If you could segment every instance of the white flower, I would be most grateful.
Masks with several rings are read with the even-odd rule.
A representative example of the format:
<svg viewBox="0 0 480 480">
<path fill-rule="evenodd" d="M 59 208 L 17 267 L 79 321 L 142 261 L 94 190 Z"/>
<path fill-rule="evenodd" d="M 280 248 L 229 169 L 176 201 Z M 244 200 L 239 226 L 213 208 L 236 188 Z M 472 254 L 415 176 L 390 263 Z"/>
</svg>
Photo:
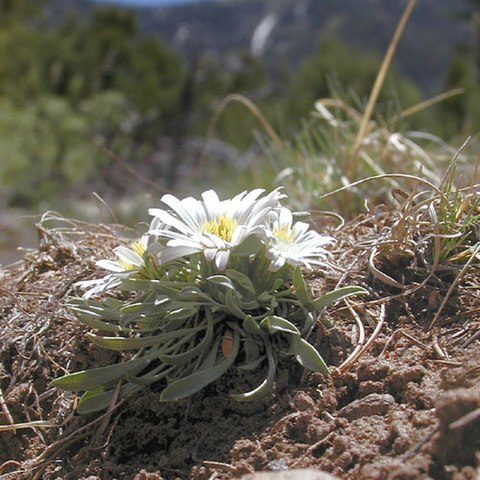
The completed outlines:
<svg viewBox="0 0 480 480">
<path fill-rule="evenodd" d="M 120 286 L 123 278 L 127 278 L 133 272 L 141 270 L 145 265 L 143 256 L 148 246 L 150 239 L 150 235 L 146 234 L 139 239 L 131 243 L 129 247 L 123 246 L 116 247 L 113 251 L 119 260 L 109 260 L 105 259 L 97 261 L 96 265 L 109 271 L 110 273 L 99 279 L 90 280 L 77 282 L 76 285 L 86 290 L 83 297 L 88 299 L 92 296 Z"/>
<path fill-rule="evenodd" d="M 137 270 L 145 266 L 143 255 L 148 247 L 149 239 L 149 235 L 145 234 L 139 240 L 130 243 L 129 247 L 123 246 L 116 247 L 113 251 L 118 258 L 116 261 L 108 260 L 100 260 L 95 264 L 100 267 L 115 273 Z"/>
<path fill-rule="evenodd" d="M 309 269 L 314 265 L 319 265 L 324 264 L 330 253 L 322 247 L 333 242 L 334 238 L 327 236 L 322 236 L 317 232 L 309 229 L 309 224 L 300 221 L 293 223 L 293 218 L 292 213 L 288 208 L 282 207 L 277 213 L 273 215 L 270 231 L 267 232 L 268 237 L 267 256 L 271 261 L 269 269 L 274 272 L 283 267 L 286 263 L 293 266 L 302 265 Z"/>
<path fill-rule="evenodd" d="M 202 251 L 207 261 L 214 261 L 219 271 L 223 271 L 227 265 L 231 249 L 239 245 L 249 236 L 258 233 L 265 228 L 270 213 L 281 206 L 279 202 L 285 196 L 277 189 L 262 198 L 264 190 L 256 189 L 248 193 L 244 192 L 231 199 L 220 201 L 216 192 L 212 190 L 206 191 L 201 195 L 202 201 L 190 197 L 180 200 L 169 194 L 163 196 L 162 200 L 170 209 L 169 211 L 156 208 L 150 209 L 149 213 L 160 220 L 167 228 L 154 229 L 150 230 L 151 234 L 168 239 L 166 247 L 159 255 L 160 264 L 185 256 Z"/>
</svg>

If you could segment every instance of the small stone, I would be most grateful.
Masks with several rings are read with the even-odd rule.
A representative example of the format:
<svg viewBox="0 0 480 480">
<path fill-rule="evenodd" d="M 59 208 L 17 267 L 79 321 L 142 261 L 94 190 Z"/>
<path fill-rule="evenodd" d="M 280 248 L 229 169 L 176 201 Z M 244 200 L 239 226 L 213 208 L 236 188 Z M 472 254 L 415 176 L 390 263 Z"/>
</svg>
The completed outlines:
<svg viewBox="0 0 480 480">
<path fill-rule="evenodd" d="M 292 469 L 292 470 L 277 472 L 256 472 L 251 474 L 243 475 L 239 480 L 339 480 L 339 478 L 330 474 L 318 470 L 310 469 Z"/>
</svg>

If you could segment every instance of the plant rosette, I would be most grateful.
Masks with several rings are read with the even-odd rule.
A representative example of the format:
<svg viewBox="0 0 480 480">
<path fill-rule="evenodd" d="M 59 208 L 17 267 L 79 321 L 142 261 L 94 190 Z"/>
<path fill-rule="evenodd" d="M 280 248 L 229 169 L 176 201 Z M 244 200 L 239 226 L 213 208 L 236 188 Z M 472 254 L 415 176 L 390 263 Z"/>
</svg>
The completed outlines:
<svg viewBox="0 0 480 480">
<path fill-rule="evenodd" d="M 329 267 L 330 255 L 326 248 L 334 239 L 314 231 L 280 202 L 286 198 L 279 188 L 266 195 L 260 188 L 223 201 L 212 189 L 203 193 L 200 200 L 190 197 L 181 200 L 169 194 L 161 197 L 166 209 L 153 208 L 148 211 L 153 218 L 148 231 L 136 242 L 114 249 L 116 260 L 100 260 L 97 265 L 111 272 L 102 278 L 81 283 L 86 292 L 83 298 L 74 298 L 69 303 L 77 318 L 98 333 L 87 333 L 90 341 L 99 346 L 116 351 L 133 351 L 128 361 L 69 374 L 52 381 L 53 385 L 63 390 L 84 392 L 78 406 L 79 413 L 90 413 L 107 408 L 115 394 L 122 396 L 142 386 L 158 382 L 162 387 L 160 401 L 173 401 L 188 397 L 219 378 L 234 366 L 244 372 L 264 369 L 266 378 L 252 391 L 232 395 L 238 401 L 252 400 L 270 391 L 275 378 L 277 362 L 279 355 L 293 355 L 303 367 L 328 375 L 329 369 L 316 349 L 307 340 L 315 325 L 317 313 L 325 307 L 349 296 L 366 293 L 363 288 L 355 286 L 340 288 L 315 299 L 302 273 L 302 268 L 325 270 Z M 104 293 L 114 287 L 129 293 L 128 300 L 106 297 Z"/>
</svg>

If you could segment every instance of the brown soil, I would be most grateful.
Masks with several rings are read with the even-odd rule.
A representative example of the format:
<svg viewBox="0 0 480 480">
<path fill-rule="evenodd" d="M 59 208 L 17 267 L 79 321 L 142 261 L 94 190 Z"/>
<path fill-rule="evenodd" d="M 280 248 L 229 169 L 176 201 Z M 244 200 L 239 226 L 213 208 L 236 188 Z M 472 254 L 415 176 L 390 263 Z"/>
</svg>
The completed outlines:
<svg viewBox="0 0 480 480">
<path fill-rule="evenodd" d="M 159 403 L 159 387 L 155 385 L 125 399 L 108 415 L 76 416 L 76 395 L 51 389 L 49 381 L 67 371 L 75 371 L 112 361 L 111 354 L 89 344 L 84 337 L 85 329 L 64 306 L 66 297 L 80 294 L 74 282 L 99 275 L 94 260 L 107 256 L 117 241 L 111 228 L 67 224 L 42 234 L 40 248 L 0 273 L 0 425 L 48 420 L 54 427 L 0 431 L 0 479 L 76 479 L 232 479 L 249 472 L 310 467 L 332 473 L 343 479 L 416 479 L 455 480 L 480 478 L 480 312 L 479 295 L 480 274 L 477 263 L 465 271 L 445 306 L 441 303 L 460 270 L 438 271 L 428 279 L 428 269 L 421 269 L 415 257 L 398 261 L 389 254 L 377 258 L 375 266 L 406 287 L 403 292 L 385 278 L 368 268 L 368 257 L 381 229 L 388 227 L 390 214 L 379 212 L 375 218 L 360 217 L 334 234 L 341 240 L 335 256 L 339 271 L 324 278 L 310 278 L 318 291 L 332 288 L 338 283 L 364 285 L 372 294 L 360 303 L 336 305 L 321 316 L 316 333 L 316 345 L 332 368 L 331 378 L 302 370 L 296 363 L 284 358 L 273 392 L 262 400 L 238 404 L 229 397 L 259 379 L 239 376 L 236 371 L 187 400 L 169 404 Z M 442 311 L 432 328 L 429 327 L 439 307 Z"/>
</svg>

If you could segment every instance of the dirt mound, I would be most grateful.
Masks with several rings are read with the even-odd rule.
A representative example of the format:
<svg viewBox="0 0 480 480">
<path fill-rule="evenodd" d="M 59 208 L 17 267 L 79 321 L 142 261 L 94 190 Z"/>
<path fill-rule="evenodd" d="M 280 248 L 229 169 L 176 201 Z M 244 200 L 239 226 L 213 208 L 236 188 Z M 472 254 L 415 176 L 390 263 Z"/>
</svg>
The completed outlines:
<svg viewBox="0 0 480 480">
<path fill-rule="evenodd" d="M 233 372 L 190 399 L 175 403 L 159 403 L 158 388 L 154 385 L 124 399 L 104 415 L 82 416 L 75 415 L 76 395 L 51 388 L 49 382 L 62 374 L 112 362 L 112 354 L 88 343 L 84 336 L 86 330 L 65 307 L 67 297 L 80 295 L 75 282 L 100 276 L 94 261 L 109 256 L 118 236 L 110 227 L 68 224 L 41 233 L 40 248 L 0 273 L 0 409 L 0 478 L 5 479 L 177 479 L 207 480 L 237 478 L 248 472 L 312 468 L 332 473 L 343 479 L 476 479 L 480 473 L 480 373 L 478 289 L 480 278 L 477 264 L 465 272 L 433 328 L 428 328 L 452 280 L 452 274 L 432 277 L 424 284 L 411 264 L 392 271 L 400 282 L 409 282 L 403 292 L 386 283 L 369 269 L 370 252 L 378 231 L 378 224 L 359 219 L 334 233 L 341 240 L 336 256 L 339 274 L 311 280 L 318 291 L 332 288 L 340 281 L 367 287 L 372 296 L 361 304 L 342 304 L 328 309 L 318 323 L 316 345 L 332 369 L 331 378 L 302 370 L 296 363 L 283 358 L 274 391 L 260 401 L 238 404 L 230 396 L 259 380 Z M 32 422 L 49 421 L 50 429 Z M 381 221 L 388 222 L 388 211 Z"/>
</svg>

